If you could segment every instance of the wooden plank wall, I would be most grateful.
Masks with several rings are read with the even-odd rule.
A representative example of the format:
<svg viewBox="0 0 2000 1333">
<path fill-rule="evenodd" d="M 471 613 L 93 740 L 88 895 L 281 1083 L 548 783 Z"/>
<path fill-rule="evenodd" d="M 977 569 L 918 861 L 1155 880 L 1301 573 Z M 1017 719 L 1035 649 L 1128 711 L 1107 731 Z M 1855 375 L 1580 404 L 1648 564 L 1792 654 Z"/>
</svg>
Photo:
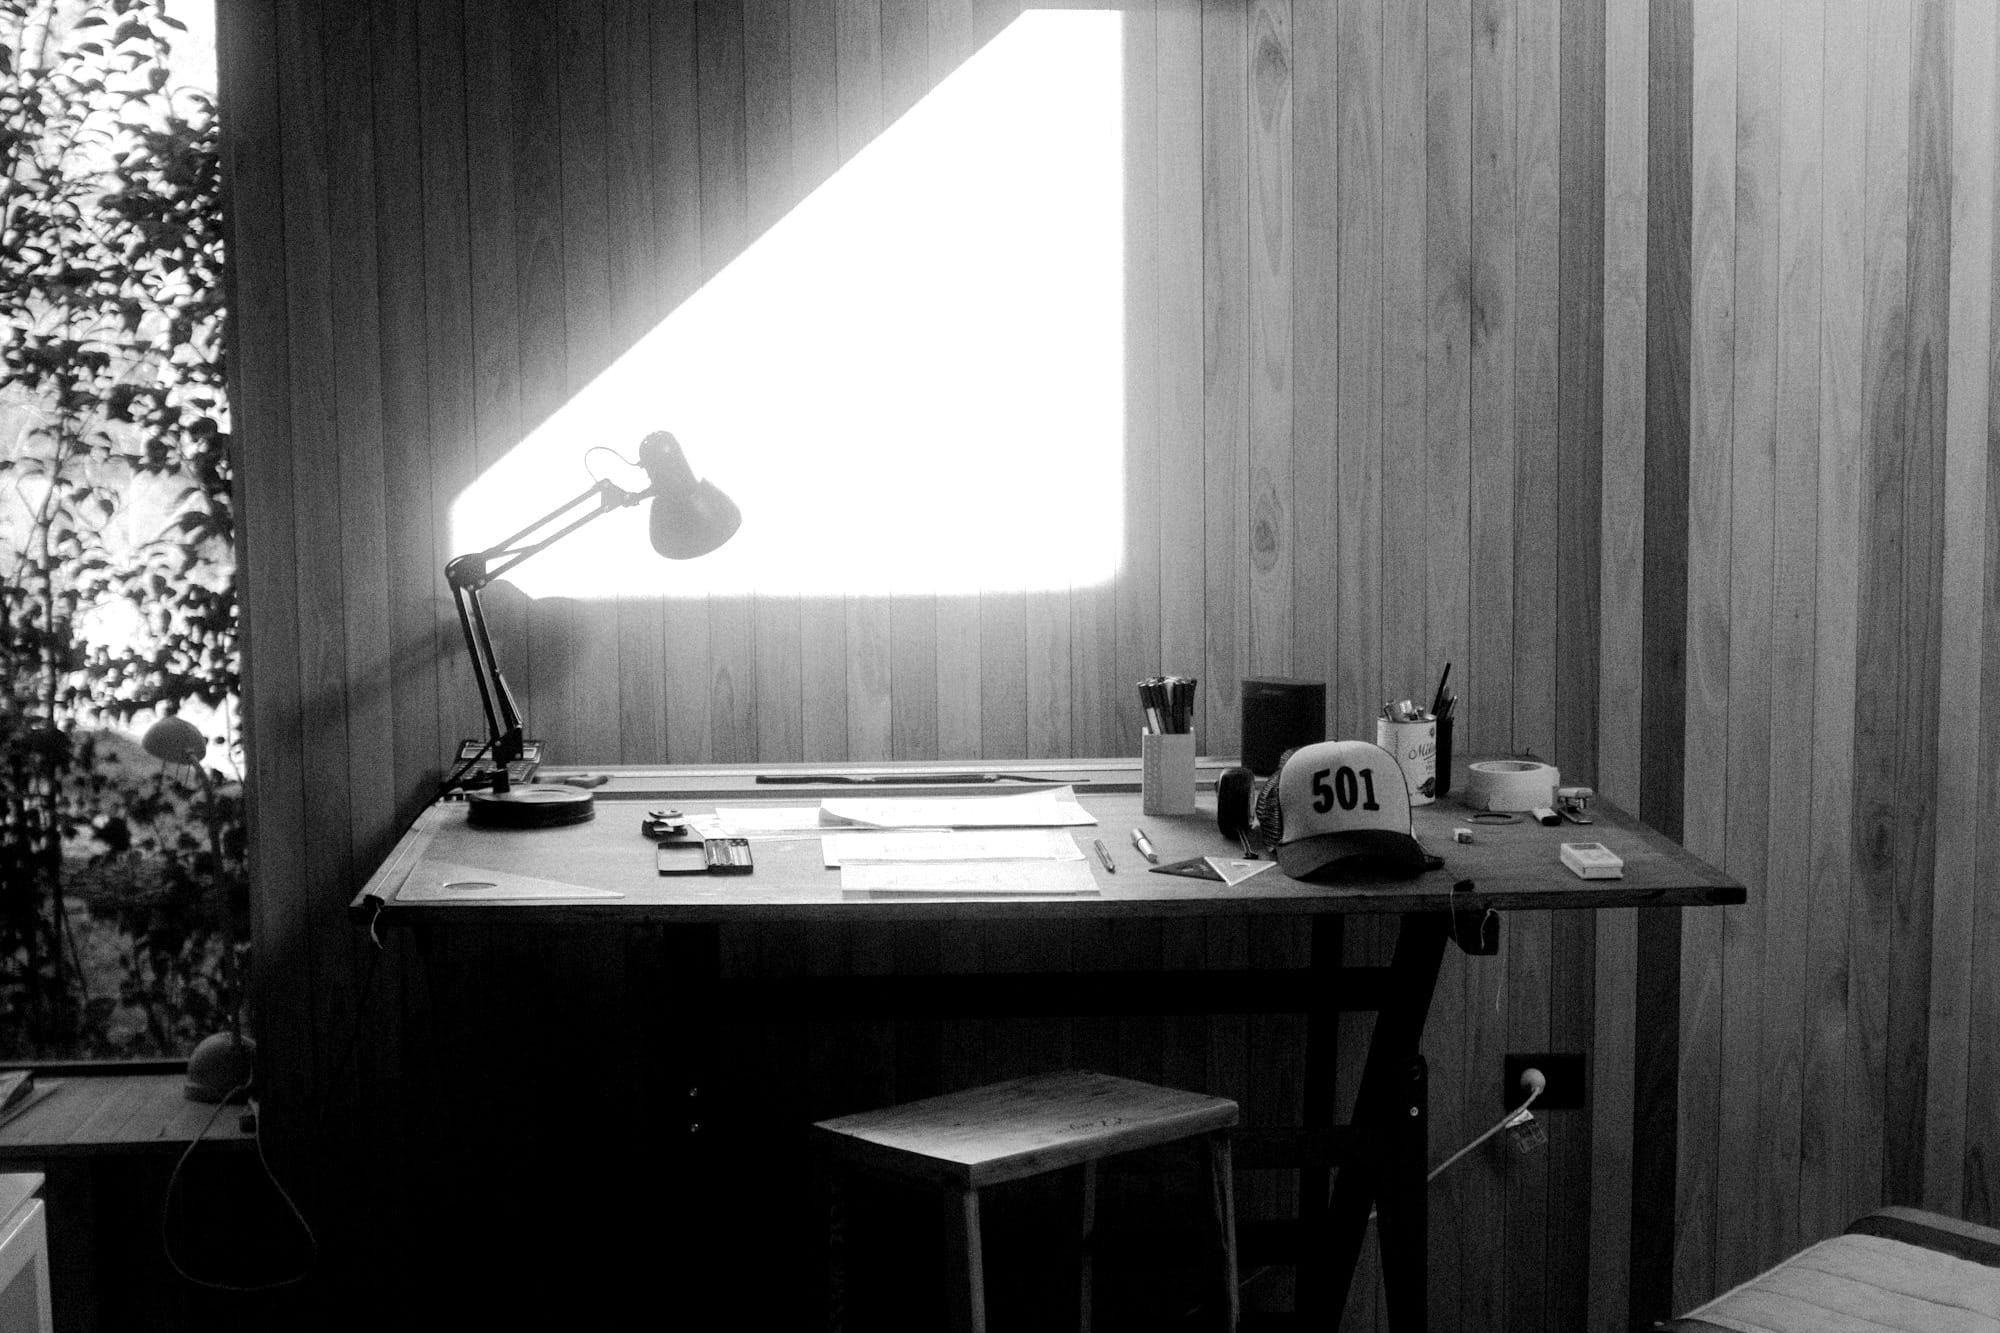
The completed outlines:
<svg viewBox="0 0 2000 1333">
<path fill-rule="evenodd" d="M 1991 460 L 1996 33 L 1987 0 L 1425 0 L 1133 0 L 1123 10 L 1127 299 L 1125 557 L 1108 586 L 916 599 L 716 598 L 699 607 L 488 596 L 512 676 L 557 755 L 608 762 L 1089 755 L 1136 749 L 1130 681 L 1163 669 L 1201 676 L 1203 749 L 1232 753 L 1244 674 L 1325 678 L 1333 733 L 1361 735 L 1381 698 L 1425 691 L 1448 659 L 1463 700 L 1460 751 L 1533 751 L 1663 826 L 1753 885 L 1742 911 L 1509 921 L 1504 955 L 1449 966 L 1430 1033 L 1435 1144 L 1450 1146 L 1491 1122 L 1501 1053 L 1576 1049 L 1592 1058 L 1592 1110 L 1552 1115 L 1546 1153 L 1470 1160 L 1437 1186 L 1433 1313 L 1442 1328 L 1615 1328 L 1689 1304 L 1886 1199 L 1991 1219 L 2000 1111 L 2000 898 L 1981 889 L 2000 803 L 2000 497 Z M 333 1087 L 360 1088 L 346 1141 L 312 1149 L 365 1192 L 393 1191 L 372 1161 L 403 1132 L 436 1009 L 475 999 L 486 940 L 373 963 L 340 911 L 477 720 L 441 574 L 452 497 L 536 423 L 1018 14 L 1017 0 L 510 0 L 505 6 L 221 0 L 219 32 L 230 175 L 259 990 L 277 1124 Z M 798 1110 L 822 1112 L 1081 1055 L 1243 1097 L 1254 1117 L 1288 1116 L 1298 1093 L 1287 1025 L 1218 1018 L 976 1032 L 936 1024 L 767 1038 L 802 1063 Z M 726 966 L 827 970 L 1287 962 L 1302 938 L 1241 924 L 725 940 Z M 572 987 L 645 995 L 618 951 L 564 942 Z M 1645 1051 L 1681 1058 L 1679 1082 L 1641 1082 Z M 1256 1182 L 1245 1209 L 1281 1211 L 1284 1190 Z M 1380 950 L 1377 931 L 1352 929 L 1350 954 Z M 1364 1283 L 1349 1322 L 1377 1317 Z"/>
<path fill-rule="evenodd" d="M 1686 52 L 1691 64 L 1690 320 L 1684 840 L 1754 886 L 1750 911 L 1691 915 L 1682 923 L 1681 1081 L 1674 1301 L 1682 1306 L 1742 1278 L 1887 1199 L 1991 1220 L 1989 1163 L 2000 1124 L 1991 1094 L 1995 910 L 1982 831 L 1992 813 L 1994 544 L 1991 440 L 1996 50 L 1992 7 L 1945 0 L 1760 5 L 1694 0 Z"/>
</svg>

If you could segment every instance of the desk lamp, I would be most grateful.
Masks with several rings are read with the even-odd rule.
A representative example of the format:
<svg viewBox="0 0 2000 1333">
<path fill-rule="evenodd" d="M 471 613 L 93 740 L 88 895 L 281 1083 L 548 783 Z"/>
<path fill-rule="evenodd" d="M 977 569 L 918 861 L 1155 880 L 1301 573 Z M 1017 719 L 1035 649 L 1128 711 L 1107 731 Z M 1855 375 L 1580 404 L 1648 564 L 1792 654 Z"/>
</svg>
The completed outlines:
<svg viewBox="0 0 2000 1333">
<path fill-rule="evenodd" d="M 710 553 L 732 537 L 742 521 L 738 506 L 712 482 L 695 477 L 674 435 L 656 431 L 641 442 L 638 459 L 651 484 L 636 494 L 604 479 L 489 549 L 451 559 L 446 570 L 488 724 L 491 775 L 458 783 L 467 787 L 490 782 L 491 790 L 469 791 L 469 822 L 488 827 L 543 827 L 581 822 L 594 816 L 592 793 L 571 787 L 515 785 L 508 766 L 523 757 L 524 736 L 520 710 L 498 666 L 480 597 L 481 590 L 513 567 L 605 513 L 652 499 L 649 527 L 651 544 L 662 557 L 681 561 Z M 595 500 L 595 506 L 572 518 L 572 513 Z"/>
<path fill-rule="evenodd" d="M 196 1045 L 188 1059 L 184 1092 L 188 1099 L 211 1103 L 244 1099 L 254 1078 L 255 1041 L 242 1032 L 243 985 L 235 975 L 233 941 L 223 941 L 222 964 L 226 980 L 236 999 L 229 1030 L 209 1035 Z M 178 715 L 169 714 L 155 721 L 142 736 L 141 747 L 149 755 L 171 766 L 192 768 L 201 781 L 206 800 L 205 814 L 212 862 L 219 875 L 222 865 L 221 833 L 217 818 L 214 780 L 204 761 L 210 741 L 197 727 Z"/>
</svg>

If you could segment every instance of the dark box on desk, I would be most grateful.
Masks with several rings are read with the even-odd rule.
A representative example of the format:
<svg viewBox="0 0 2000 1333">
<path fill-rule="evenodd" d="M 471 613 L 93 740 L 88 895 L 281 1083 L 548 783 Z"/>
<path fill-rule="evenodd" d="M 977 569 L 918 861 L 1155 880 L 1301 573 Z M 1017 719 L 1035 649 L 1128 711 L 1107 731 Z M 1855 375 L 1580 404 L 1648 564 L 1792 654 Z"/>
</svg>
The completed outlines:
<svg viewBox="0 0 2000 1333">
<path fill-rule="evenodd" d="M 1325 682 L 1286 678 L 1244 678 L 1241 688 L 1241 765 L 1262 777 L 1276 772 L 1279 759 L 1287 749 L 1326 740 L 1325 708 L 1326 692 Z"/>
</svg>

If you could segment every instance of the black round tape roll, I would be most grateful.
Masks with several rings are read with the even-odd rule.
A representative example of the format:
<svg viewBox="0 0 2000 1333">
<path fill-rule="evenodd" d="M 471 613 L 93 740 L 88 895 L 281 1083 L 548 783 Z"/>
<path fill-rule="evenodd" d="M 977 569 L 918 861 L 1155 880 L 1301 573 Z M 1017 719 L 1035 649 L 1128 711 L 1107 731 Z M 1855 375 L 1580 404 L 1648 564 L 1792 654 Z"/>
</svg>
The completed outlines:
<svg viewBox="0 0 2000 1333">
<path fill-rule="evenodd" d="M 1238 766 L 1226 769 L 1218 776 L 1216 786 L 1218 827 L 1223 834 L 1232 839 L 1251 827 L 1251 807 L 1255 779 L 1249 768 Z"/>
</svg>

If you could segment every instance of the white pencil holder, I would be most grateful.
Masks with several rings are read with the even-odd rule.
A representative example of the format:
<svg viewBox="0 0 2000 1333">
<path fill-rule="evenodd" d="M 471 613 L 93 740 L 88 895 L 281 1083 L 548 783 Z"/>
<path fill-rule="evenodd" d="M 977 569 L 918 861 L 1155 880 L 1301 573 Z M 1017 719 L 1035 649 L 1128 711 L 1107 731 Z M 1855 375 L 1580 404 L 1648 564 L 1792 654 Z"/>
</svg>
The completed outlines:
<svg viewBox="0 0 2000 1333">
<path fill-rule="evenodd" d="M 1195 813 L 1196 767 L 1196 747 L 1193 733 L 1147 733 L 1142 734 L 1142 809 L 1146 815 L 1182 815 Z"/>
</svg>

